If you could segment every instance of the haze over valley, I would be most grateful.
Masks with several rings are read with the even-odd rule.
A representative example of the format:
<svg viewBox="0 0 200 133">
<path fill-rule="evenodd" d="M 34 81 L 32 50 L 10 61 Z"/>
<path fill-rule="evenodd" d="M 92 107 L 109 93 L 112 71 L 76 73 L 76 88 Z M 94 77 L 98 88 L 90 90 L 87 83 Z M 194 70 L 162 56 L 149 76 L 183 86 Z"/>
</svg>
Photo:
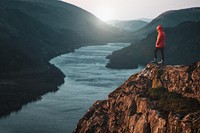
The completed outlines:
<svg viewBox="0 0 200 133">
<path fill-rule="evenodd" d="M 41 115 L 47 122 L 44 127 L 52 126 L 52 122 L 45 118 L 51 118 L 52 114 L 63 114 L 53 117 L 54 121 L 62 119 L 65 125 L 70 124 L 68 132 L 79 132 L 79 127 L 75 130 L 75 126 L 80 118 L 78 126 L 85 126 L 85 122 L 91 118 L 96 117 L 92 112 L 97 109 L 104 108 L 104 102 L 100 102 L 99 107 L 97 101 L 92 107 L 93 101 L 105 99 L 109 94 L 116 94 L 125 86 L 130 87 L 129 83 L 137 88 L 143 81 L 140 75 L 146 76 L 144 83 L 148 83 L 147 88 L 153 84 L 153 77 L 144 75 L 146 71 L 152 75 L 156 75 L 163 86 L 161 88 L 166 90 L 158 93 L 165 93 L 167 88 L 171 91 L 170 85 L 166 84 L 163 77 L 159 77 L 159 72 L 164 75 L 168 72 L 173 75 L 170 69 L 180 74 L 184 73 L 189 78 L 179 82 L 173 77 L 174 81 L 175 89 L 180 94 L 194 100 L 185 100 L 189 103 L 194 103 L 199 106 L 199 90 L 197 82 L 199 69 L 200 53 L 200 4 L 196 0 L 192 0 L 187 3 L 183 2 L 177 8 L 174 4 L 173 10 L 161 10 L 162 5 L 156 10 L 160 11 L 156 17 L 152 18 L 149 16 L 155 16 L 157 11 L 153 10 L 151 15 L 137 16 L 143 8 L 144 13 L 148 13 L 147 3 L 142 0 L 134 5 L 122 4 L 121 0 L 117 2 L 112 0 L 106 3 L 102 1 L 96 0 L 100 8 L 104 10 L 98 14 L 96 9 L 87 2 L 66 0 L 61 1 L 57 0 L 0 0 L 0 55 L 1 59 L 0 64 L 0 132 L 6 133 L 21 132 L 26 132 L 30 129 L 28 125 L 34 125 L 32 132 L 36 131 L 35 127 L 39 124 L 32 114 L 36 114 L 39 117 L 36 112 L 41 110 Z M 157 25 L 162 25 L 166 35 L 165 60 L 166 66 L 159 68 L 155 65 L 147 65 L 153 58 L 153 53 L 157 36 L 156 29 Z M 43 125 L 38 130 L 39 132 L 45 133 L 51 131 L 53 133 L 57 131 L 65 132 L 66 128 L 60 128 L 59 121 L 54 130 L 45 128 L 45 132 L 43 132 Z M 124 11 L 119 12 L 114 10 L 120 2 L 122 7 L 127 6 L 127 10 L 128 14 L 121 15 Z M 65 112 L 73 120 L 73 124 L 66 123 L 71 121 L 64 119 Z M 179 83 L 187 84 L 184 89 L 179 91 L 176 87 L 181 85 Z M 172 3 L 178 2 L 169 0 L 166 5 L 166 9 Z M 155 6 L 157 0 L 153 0 L 149 7 Z M 184 115 L 185 117 L 189 113 L 195 113 L 188 109 Z M 124 101 L 124 105 L 136 106 L 133 103 L 127 103 Z M 118 12 L 119 17 L 124 19 L 118 19 L 113 15 Z M 115 88 L 120 86 L 125 81 L 124 85 L 112 93 Z M 145 97 L 150 95 L 151 92 L 144 91 Z M 56 110 L 52 109 L 52 103 L 58 107 Z M 138 76 L 133 76 L 127 82 L 127 78 L 133 74 Z M 92 119 L 89 127 L 96 123 Z M 91 112 L 85 113 L 92 105 Z M 170 65 L 185 65 L 184 67 L 178 66 L 178 67 Z M 143 69 L 145 68 L 139 75 L 135 74 Z M 29 123 L 27 124 L 24 118 L 28 118 Z M 106 112 L 110 109 L 105 106 Z M 53 64 L 52 59 L 57 59 Z M 112 9 L 112 15 L 108 16 Z M 56 100 L 50 98 L 55 96 Z M 22 121 L 15 125 L 20 119 Z M 193 110 L 198 111 L 199 107 Z M 81 102 L 85 102 L 84 107 Z M 193 131 L 197 131 L 196 126 Z M 112 121 L 113 117 L 108 120 Z M 84 8 L 87 4 L 88 8 Z M 96 119 L 101 121 L 101 118 Z"/>
</svg>

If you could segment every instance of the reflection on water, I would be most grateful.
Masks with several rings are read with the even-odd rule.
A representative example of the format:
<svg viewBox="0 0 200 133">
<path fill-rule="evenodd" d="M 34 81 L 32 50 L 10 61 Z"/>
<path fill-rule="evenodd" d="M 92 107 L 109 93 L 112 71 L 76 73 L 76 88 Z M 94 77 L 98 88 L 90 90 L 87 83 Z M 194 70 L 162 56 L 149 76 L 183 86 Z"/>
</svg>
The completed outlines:
<svg viewBox="0 0 200 133">
<path fill-rule="evenodd" d="M 105 57 L 110 54 L 114 51 L 120 49 L 129 45 L 124 43 L 109 43 L 108 45 L 98 46 L 88 46 L 77 49 L 75 52 L 62 55 L 55 58 L 49 62 L 53 64 L 59 68 L 66 75 L 65 82 L 56 93 L 49 93 L 43 96 L 41 100 L 27 105 L 22 108 L 22 110 L 17 113 L 13 113 L 8 117 L 0 120 L 0 133 L 70 133 L 75 127 L 78 121 L 87 111 L 90 106 L 97 100 L 106 99 L 108 94 L 119 86 L 131 75 L 141 70 L 142 68 L 126 70 L 113 70 L 104 67 L 108 61 Z"/>
</svg>

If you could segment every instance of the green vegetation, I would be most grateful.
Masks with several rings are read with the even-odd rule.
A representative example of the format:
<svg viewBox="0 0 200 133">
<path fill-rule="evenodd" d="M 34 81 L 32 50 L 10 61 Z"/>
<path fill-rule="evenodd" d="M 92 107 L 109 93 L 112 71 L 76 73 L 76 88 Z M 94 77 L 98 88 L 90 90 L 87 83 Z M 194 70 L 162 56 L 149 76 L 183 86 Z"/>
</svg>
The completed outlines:
<svg viewBox="0 0 200 133">
<path fill-rule="evenodd" d="M 168 92 L 167 89 L 163 88 L 153 88 L 149 90 L 148 94 L 150 98 L 150 100 L 154 100 L 158 101 L 158 103 L 156 107 L 156 109 L 160 110 L 162 112 L 172 112 L 177 113 L 181 115 L 186 115 L 186 114 L 200 110 L 200 104 L 198 100 L 191 98 L 183 97 L 182 95 L 175 92 Z"/>
</svg>

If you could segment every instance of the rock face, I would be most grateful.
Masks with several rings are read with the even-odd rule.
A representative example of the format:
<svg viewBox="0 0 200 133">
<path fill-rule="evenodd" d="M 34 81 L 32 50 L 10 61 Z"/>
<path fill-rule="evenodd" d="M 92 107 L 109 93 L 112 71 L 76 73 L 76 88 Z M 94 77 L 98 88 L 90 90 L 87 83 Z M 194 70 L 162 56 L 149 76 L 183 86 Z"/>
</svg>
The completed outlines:
<svg viewBox="0 0 200 133">
<path fill-rule="evenodd" d="M 89 110 L 78 123 L 74 133 L 109 133 L 107 132 L 116 133 L 199 133 L 200 131 L 200 70 L 200 61 L 189 66 L 168 66 L 161 68 L 156 65 L 152 64 L 148 64 L 145 69 L 138 73 L 132 76 L 122 85 L 113 92 L 109 94 L 108 99 L 95 102 Z"/>
</svg>

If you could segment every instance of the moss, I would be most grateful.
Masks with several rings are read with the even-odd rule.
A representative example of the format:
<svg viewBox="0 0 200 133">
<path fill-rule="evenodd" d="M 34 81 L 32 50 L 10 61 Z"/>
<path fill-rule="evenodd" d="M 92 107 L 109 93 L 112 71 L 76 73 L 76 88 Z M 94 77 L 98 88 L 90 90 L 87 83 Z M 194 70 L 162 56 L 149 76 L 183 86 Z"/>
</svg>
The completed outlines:
<svg viewBox="0 0 200 133">
<path fill-rule="evenodd" d="M 149 90 L 148 94 L 151 100 L 159 100 L 161 96 L 167 92 L 167 89 L 163 88 L 153 88 Z"/>
<path fill-rule="evenodd" d="M 167 89 L 163 88 L 158 88 L 154 89 L 150 89 L 148 94 L 149 94 L 150 101 L 151 100 L 157 100 L 158 102 L 156 108 L 162 112 L 172 112 L 177 113 L 184 116 L 185 115 L 189 113 L 194 112 L 200 110 L 200 104 L 198 100 L 191 98 L 183 97 L 182 95 L 175 92 L 168 92 Z"/>
</svg>

